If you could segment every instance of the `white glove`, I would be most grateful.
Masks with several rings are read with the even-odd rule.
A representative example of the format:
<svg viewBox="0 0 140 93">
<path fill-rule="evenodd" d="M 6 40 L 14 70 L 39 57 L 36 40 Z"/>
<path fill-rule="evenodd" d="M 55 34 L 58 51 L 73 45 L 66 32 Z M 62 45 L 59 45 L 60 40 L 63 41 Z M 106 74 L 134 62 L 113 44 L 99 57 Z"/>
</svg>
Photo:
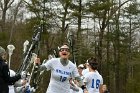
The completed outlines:
<svg viewBox="0 0 140 93">
<path fill-rule="evenodd" d="M 27 72 L 26 71 L 22 71 L 21 74 L 21 78 L 24 79 L 27 77 Z"/>
</svg>

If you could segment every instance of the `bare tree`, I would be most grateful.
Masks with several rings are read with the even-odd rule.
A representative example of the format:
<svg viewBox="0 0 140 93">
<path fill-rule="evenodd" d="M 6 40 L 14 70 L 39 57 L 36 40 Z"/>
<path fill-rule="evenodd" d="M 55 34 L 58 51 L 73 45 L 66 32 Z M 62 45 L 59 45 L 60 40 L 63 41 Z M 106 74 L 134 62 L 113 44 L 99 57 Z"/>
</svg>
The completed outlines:
<svg viewBox="0 0 140 93">
<path fill-rule="evenodd" d="M 2 20 L 1 25 L 2 31 L 6 31 L 5 30 L 4 27 L 5 29 L 5 24 L 7 11 L 11 6 L 14 2 L 14 0 L 1 0 L 0 3 L 0 7 L 2 11 Z"/>
<path fill-rule="evenodd" d="M 13 11 L 14 11 L 13 16 L 12 26 L 10 32 L 9 44 L 10 43 L 11 43 L 12 38 L 15 26 L 16 19 L 21 5 L 23 0 L 20 0 L 15 7 Z"/>
</svg>

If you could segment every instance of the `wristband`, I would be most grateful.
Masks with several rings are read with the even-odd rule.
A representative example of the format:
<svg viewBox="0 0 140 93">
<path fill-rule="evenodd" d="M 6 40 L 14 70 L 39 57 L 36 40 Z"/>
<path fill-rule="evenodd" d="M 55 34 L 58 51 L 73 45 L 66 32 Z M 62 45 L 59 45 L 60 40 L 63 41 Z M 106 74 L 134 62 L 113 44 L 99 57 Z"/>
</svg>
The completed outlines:
<svg viewBox="0 0 140 93">
<path fill-rule="evenodd" d="M 82 90 L 86 89 L 86 87 L 87 86 L 83 85 L 81 86 Z"/>
</svg>

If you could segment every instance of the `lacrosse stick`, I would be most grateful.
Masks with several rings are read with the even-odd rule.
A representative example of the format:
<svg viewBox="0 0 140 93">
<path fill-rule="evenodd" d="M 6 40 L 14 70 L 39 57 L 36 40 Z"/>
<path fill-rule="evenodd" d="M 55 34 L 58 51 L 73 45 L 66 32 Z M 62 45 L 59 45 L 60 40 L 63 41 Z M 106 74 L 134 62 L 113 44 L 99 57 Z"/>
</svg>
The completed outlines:
<svg viewBox="0 0 140 93">
<path fill-rule="evenodd" d="M 7 48 L 8 48 L 9 60 L 9 69 L 10 67 L 11 60 L 11 56 L 13 53 L 14 48 L 15 49 L 14 45 L 8 45 Z"/>
</svg>

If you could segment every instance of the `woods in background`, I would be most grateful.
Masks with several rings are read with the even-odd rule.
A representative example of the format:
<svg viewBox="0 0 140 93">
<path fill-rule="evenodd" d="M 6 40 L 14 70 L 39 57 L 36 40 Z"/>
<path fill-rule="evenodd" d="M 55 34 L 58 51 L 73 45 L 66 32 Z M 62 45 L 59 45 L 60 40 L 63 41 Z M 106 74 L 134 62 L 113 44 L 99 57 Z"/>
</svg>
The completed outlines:
<svg viewBox="0 0 140 93">
<path fill-rule="evenodd" d="M 75 56 L 75 60 L 77 64 L 85 63 L 89 56 L 94 56 L 97 58 L 100 65 L 99 70 L 104 79 L 105 84 L 107 84 L 110 93 L 140 93 L 140 88 L 139 90 L 140 83 L 138 82 L 140 74 L 139 68 L 140 64 L 139 65 L 140 57 L 140 26 L 139 28 L 140 20 L 139 4 L 138 0 L 77 0 L 34 0 L 29 2 L 25 0 L 1 0 L 0 3 L 0 46 L 5 48 L 9 44 L 13 44 L 16 48 L 11 59 L 11 68 L 17 71 L 17 69 L 22 62 L 23 50 L 23 44 L 25 40 L 31 40 L 31 39 L 36 27 L 38 27 L 38 25 L 42 25 L 43 29 L 42 36 L 41 34 L 40 49 L 39 54 L 42 60 L 44 59 L 56 49 L 64 42 L 68 42 L 68 32 L 72 36 L 73 42 L 73 52 Z M 42 93 L 47 90 L 45 89 L 48 84 L 40 85 L 40 86 L 45 88 L 39 88 L 37 93 Z M 49 82 L 49 78 L 50 74 L 48 74 L 43 76 L 42 83 L 45 79 L 45 82 Z M 71 60 L 73 58 L 71 55 Z"/>
</svg>

